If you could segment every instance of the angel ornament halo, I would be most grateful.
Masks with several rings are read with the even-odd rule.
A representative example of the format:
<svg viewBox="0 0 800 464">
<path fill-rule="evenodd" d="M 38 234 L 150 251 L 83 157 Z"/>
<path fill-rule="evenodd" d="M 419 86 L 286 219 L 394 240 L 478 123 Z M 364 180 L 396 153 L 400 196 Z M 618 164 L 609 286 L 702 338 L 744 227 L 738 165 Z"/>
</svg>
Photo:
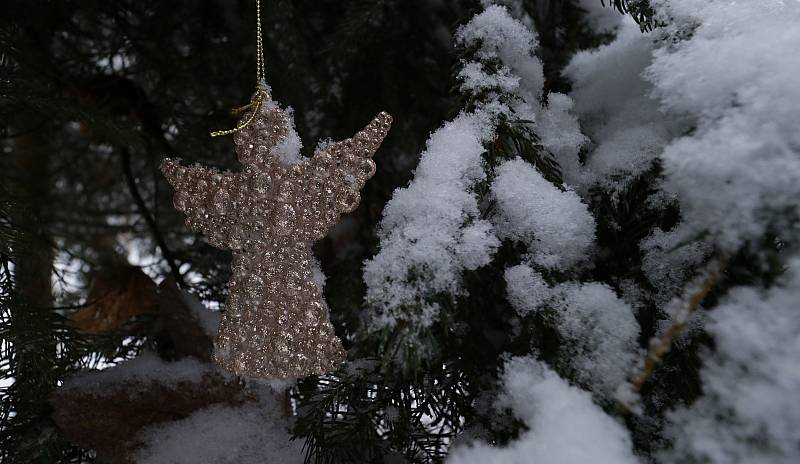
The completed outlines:
<svg viewBox="0 0 800 464">
<path fill-rule="evenodd" d="M 345 360 L 345 351 L 329 320 L 328 308 L 314 279 L 312 244 L 326 235 L 342 214 L 352 211 L 359 205 L 361 188 L 376 171 L 373 156 L 389 130 L 391 118 L 387 113 L 381 112 L 361 131 L 344 141 L 319 145 L 312 158 L 286 156 L 297 138 L 290 115 L 272 100 L 268 89 L 261 85 L 239 124 L 233 132 L 236 152 L 243 169 L 238 173 L 223 172 L 199 166 L 183 166 L 175 159 L 165 159 L 160 168 L 175 191 L 174 206 L 186 215 L 186 224 L 192 230 L 203 233 L 212 246 L 232 250 L 232 275 L 226 307 L 214 344 L 213 360 L 222 367 L 241 376 L 271 378 L 294 378 L 331 372 Z"/>
</svg>

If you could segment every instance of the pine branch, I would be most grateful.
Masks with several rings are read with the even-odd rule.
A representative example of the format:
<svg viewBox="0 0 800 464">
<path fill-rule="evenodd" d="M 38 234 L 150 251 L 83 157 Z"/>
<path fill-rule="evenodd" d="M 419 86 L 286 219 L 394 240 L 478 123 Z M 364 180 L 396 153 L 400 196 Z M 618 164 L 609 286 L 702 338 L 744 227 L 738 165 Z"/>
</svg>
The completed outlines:
<svg viewBox="0 0 800 464">
<path fill-rule="evenodd" d="M 361 366 L 343 370 L 334 375 L 308 379 L 300 384 L 294 396 L 301 403 L 300 413 L 293 431 L 295 438 L 305 437 L 306 463 L 330 463 L 375 462 L 392 454 L 401 454 L 414 463 L 439 463 L 446 455 L 448 444 L 464 426 L 462 412 L 470 403 L 465 376 L 454 368 L 446 368 L 422 379 L 404 377 L 399 373 L 382 371 L 378 360 L 360 360 Z"/>
<path fill-rule="evenodd" d="M 640 27 L 642 31 L 650 31 L 658 26 L 654 18 L 655 12 L 648 0 L 601 0 L 602 4 L 605 6 L 607 1 L 609 1 L 609 5 L 616 9 L 621 13 L 630 15 Z"/>
</svg>

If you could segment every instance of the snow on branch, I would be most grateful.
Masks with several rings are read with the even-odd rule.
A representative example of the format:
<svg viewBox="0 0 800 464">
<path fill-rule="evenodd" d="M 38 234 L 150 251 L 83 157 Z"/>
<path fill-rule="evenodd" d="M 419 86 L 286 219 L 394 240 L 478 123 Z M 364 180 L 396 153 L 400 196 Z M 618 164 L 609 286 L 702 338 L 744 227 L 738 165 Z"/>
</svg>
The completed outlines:
<svg viewBox="0 0 800 464">
<path fill-rule="evenodd" d="M 530 358 L 519 357 L 508 360 L 501 380 L 505 390 L 504 405 L 509 405 L 518 417 L 524 421 L 528 428 L 521 436 L 506 447 L 497 447 L 478 443 L 453 449 L 448 464 L 514 463 L 571 464 L 595 463 L 600 464 L 633 464 L 639 462 L 632 452 L 632 443 L 625 428 L 593 403 L 589 394 L 568 384 L 546 365 Z"/>
<path fill-rule="evenodd" d="M 521 315 L 539 312 L 553 324 L 560 337 L 560 358 L 564 360 L 560 367 L 561 371 L 580 384 L 603 397 L 611 397 L 620 383 L 624 381 L 634 364 L 639 351 L 638 345 L 639 327 L 631 307 L 617 296 L 613 289 L 604 284 L 593 282 L 588 283 L 566 282 L 550 288 L 539 273 L 525 263 L 506 269 L 505 277 L 509 301 Z"/>
<path fill-rule="evenodd" d="M 500 93 L 510 93 L 523 101 L 540 95 L 543 80 L 541 62 L 531 54 L 536 44 L 534 35 L 501 6 L 491 6 L 456 31 L 456 42 L 464 47 L 476 47 L 476 61 L 466 62 L 460 75 L 465 91 L 491 87 L 496 90 L 483 97 L 472 111 L 464 111 L 432 134 L 429 139 L 414 178 L 408 186 L 397 190 L 385 209 L 379 232 L 381 241 L 380 252 L 365 264 L 364 276 L 367 287 L 367 300 L 374 312 L 367 316 L 368 328 L 376 331 L 401 325 L 418 330 L 429 326 L 437 319 L 439 304 L 433 300 L 439 295 L 453 297 L 464 293 L 461 283 L 461 273 L 489 264 L 499 243 L 491 224 L 482 218 L 475 186 L 488 178 L 483 157 L 486 144 L 492 140 L 499 120 L 512 114 L 513 110 L 500 99 Z M 498 60 L 500 70 L 490 76 L 485 70 L 486 60 Z"/>
<path fill-rule="evenodd" d="M 561 190 L 544 179 L 534 166 L 518 158 L 505 162 L 496 169 L 496 176 L 492 186 L 492 192 L 497 204 L 497 213 L 493 219 L 499 238 L 516 240 L 525 243 L 528 247 L 532 261 L 543 267 L 563 270 L 577 264 L 586 259 L 594 241 L 595 223 L 586 205 L 577 194 L 569 190 Z"/>
</svg>

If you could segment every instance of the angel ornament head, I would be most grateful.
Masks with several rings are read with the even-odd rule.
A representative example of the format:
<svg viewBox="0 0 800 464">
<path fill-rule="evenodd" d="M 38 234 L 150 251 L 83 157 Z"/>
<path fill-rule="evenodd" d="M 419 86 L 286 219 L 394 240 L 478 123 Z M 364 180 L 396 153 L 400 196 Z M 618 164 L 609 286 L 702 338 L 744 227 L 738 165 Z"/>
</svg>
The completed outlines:
<svg viewBox="0 0 800 464">
<path fill-rule="evenodd" d="M 300 144 L 290 115 L 271 99 L 267 90 L 259 90 L 234 136 L 237 156 L 244 169 L 237 173 L 225 173 L 199 166 L 183 166 L 173 159 L 165 159 L 160 168 L 175 191 L 174 203 L 177 209 L 185 213 L 187 226 L 205 235 L 211 245 L 233 251 L 232 274 L 226 307 L 215 342 L 214 361 L 224 368 L 242 376 L 272 378 L 293 378 L 328 372 L 337 368 L 345 360 L 345 352 L 329 321 L 328 308 L 314 279 L 311 245 L 326 235 L 342 214 L 355 210 L 360 200 L 359 193 L 376 168 L 372 157 L 388 132 L 392 117 L 382 112 L 361 131 L 344 141 L 320 145 L 312 158 L 302 158 L 299 153 Z"/>
</svg>

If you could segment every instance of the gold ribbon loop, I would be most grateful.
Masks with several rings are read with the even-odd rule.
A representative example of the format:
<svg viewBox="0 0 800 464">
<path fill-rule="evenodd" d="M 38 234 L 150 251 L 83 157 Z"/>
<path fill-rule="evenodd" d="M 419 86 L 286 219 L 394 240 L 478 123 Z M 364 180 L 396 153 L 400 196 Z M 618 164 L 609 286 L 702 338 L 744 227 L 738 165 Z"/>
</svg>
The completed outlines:
<svg viewBox="0 0 800 464">
<path fill-rule="evenodd" d="M 253 110 L 247 120 L 232 129 L 209 132 L 211 137 L 223 136 L 232 134 L 241 130 L 248 126 L 255 118 L 262 105 L 265 98 L 269 98 L 267 91 L 265 72 L 265 64 L 261 23 L 261 5 L 260 0 L 256 0 L 256 15 L 257 19 L 256 36 L 257 73 L 256 86 L 256 93 L 248 104 L 231 110 L 232 114 L 238 115 L 253 107 Z"/>
<path fill-rule="evenodd" d="M 248 126 L 255 118 L 259 111 L 267 94 L 263 91 L 259 90 L 254 96 L 249 104 L 241 107 L 232 109 L 231 113 L 238 114 L 248 110 L 249 108 L 253 108 L 249 118 L 232 129 L 209 132 L 211 137 L 223 136 L 232 134 L 241 130 Z"/>
</svg>

